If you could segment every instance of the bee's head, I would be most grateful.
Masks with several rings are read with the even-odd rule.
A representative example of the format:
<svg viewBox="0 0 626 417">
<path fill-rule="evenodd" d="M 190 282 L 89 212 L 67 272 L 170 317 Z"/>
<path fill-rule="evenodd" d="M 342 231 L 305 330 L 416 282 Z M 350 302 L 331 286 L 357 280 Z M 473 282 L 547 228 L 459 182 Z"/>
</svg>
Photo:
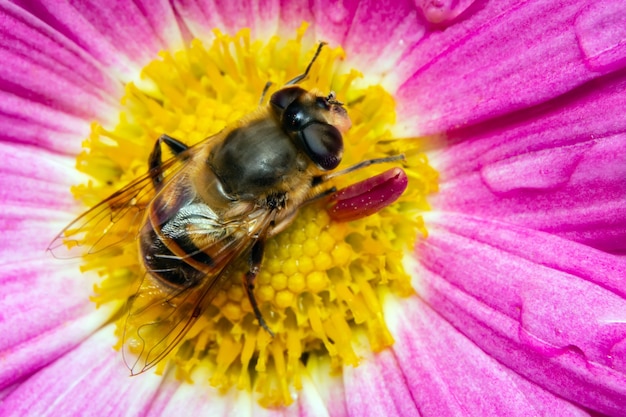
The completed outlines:
<svg viewBox="0 0 626 417">
<path fill-rule="evenodd" d="M 331 170 L 337 167 L 340 163 L 343 151 L 343 142 L 342 135 L 351 127 L 351 122 L 342 103 L 335 101 L 334 92 L 325 97 L 317 95 L 296 86 L 284 88 L 274 93 L 270 99 L 270 104 L 273 112 L 280 124 L 282 129 L 294 139 L 298 145 L 318 167 L 324 170 Z"/>
</svg>

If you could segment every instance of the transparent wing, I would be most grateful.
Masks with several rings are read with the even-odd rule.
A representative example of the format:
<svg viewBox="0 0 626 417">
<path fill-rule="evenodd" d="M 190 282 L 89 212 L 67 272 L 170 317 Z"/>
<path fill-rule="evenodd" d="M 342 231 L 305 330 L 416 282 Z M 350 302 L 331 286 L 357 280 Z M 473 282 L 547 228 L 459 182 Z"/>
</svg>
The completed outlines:
<svg viewBox="0 0 626 417">
<path fill-rule="evenodd" d="M 150 369 L 166 357 L 182 340 L 220 288 L 225 278 L 227 267 L 247 252 L 254 242 L 256 237 L 264 235 L 274 214 L 269 211 L 248 214 L 246 222 L 229 221 L 225 226 L 229 231 L 211 245 L 198 249 L 210 253 L 215 262 L 212 266 L 206 265 L 205 271 L 206 275 L 198 285 L 181 288 L 166 288 L 147 272 L 136 294 L 129 301 L 124 329 L 123 352 L 124 360 L 132 375 L 140 374 Z M 180 258 L 181 263 L 186 259 Z M 248 221 L 253 216 L 252 222 Z"/>
<path fill-rule="evenodd" d="M 151 171 L 136 179 L 95 206 L 75 219 L 58 234 L 48 246 L 48 250 L 57 258 L 62 259 L 75 258 L 97 254 L 115 248 L 121 244 L 134 242 L 140 228 L 145 211 L 155 195 L 153 181 L 156 176 L 163 175 L 162 184 L 166 184 L 174 180 L 188 163 L 202 143 L 216 139 L 219 134 L 208 138 L 178 155 L 163 162 L 158 170 Z"/>
</svg>

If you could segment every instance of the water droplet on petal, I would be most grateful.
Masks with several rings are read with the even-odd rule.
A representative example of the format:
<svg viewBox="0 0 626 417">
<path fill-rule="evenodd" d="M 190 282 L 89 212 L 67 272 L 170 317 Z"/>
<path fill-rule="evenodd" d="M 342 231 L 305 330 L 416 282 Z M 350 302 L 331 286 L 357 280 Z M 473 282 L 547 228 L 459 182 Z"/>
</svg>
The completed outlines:
<svg viewBox="0 0 626 417">
<path fill-rule="evenodd" d="M 453 20 L 466 10 L 469 6 L 473 4 L 475 0 L 415 0 L 415 5 L 420 9 L 421 9 L 424 16 L 429 22 L 439 25 L 446 25 L 451 24 Z"/>
<path fill-rule="evenodd" d="M 606 71 L 614 70 L 624 65 L 626 58 L 626 11 L 623 0 L 595 2 L 582 11 L 576 19 L 575 24 L 575 31 L 580 49 L 584 55 L 588 66 L 595 70 Z"/>
<path fill-rule="evenodd" d="M 484 182 L 494 193 L 504 193 L 523 189 L 546 190 L 565 185 L 570 179 L 587 150 L 594 145 L 590 142 L 581 144 L 557 148 L 546 149 L 519 155 L 490 164 L 482 168 L 481 175 Z"/>
</svg>

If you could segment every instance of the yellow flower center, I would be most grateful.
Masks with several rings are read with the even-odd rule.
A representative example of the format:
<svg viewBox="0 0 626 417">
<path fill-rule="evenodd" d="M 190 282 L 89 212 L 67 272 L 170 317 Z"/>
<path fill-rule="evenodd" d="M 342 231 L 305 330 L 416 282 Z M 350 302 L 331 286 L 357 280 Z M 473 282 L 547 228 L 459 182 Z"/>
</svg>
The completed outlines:
<svg viewBox="0 0 626 417">
<path fill-rule="evenodd" d="M 267 406 L 292 403 L 291 387 L 299 388 L 306 361 L 312 356 L 327 356 L 337 371 L 344 365 L 358 365 L 359 359 L 355 351 L 355 334 L 366 334 L 373 350 L 378 351 L 394 343 L 385 323 L 381 298 L 387 292 L 405 295 L 412 291 L 409 279 L 401 264 L 404 253 L 410 249 L 417 233 L 426 233 L 419 214 L 428 208 L 425 196 L 437 189 L 437 174 L 429 165 L 424 155 L 413 151 L 416 145 L 413 140 L 392 140 L 389 130 L 395 121 L 394 99 L 378 85 L 363 86 L 358 71 L 340 69 L 344 51 L 339 47 L 323 49 L 301 87 L 324 92 L 336 91 L 338 100 L 345 102 L 353 126 L 344 137 L 345 151 L 341 168 L 366 159 L 407 152 L 407 160 L 401 163 L 409 178 L 409 188 L 396 203 L 377 214 L 357 221 L 342 223 L 331 220 L 322 202 L 304 207 L 289 228 L 267 242 L 261 269 L 256 281 L 255 296 L 274 337 L 259 327 L 241 282 L 248 263 L 236 263 L 202 314 L 166 358 L 157 364 L 157 372 L 173 364 L 178 377 L 191 381 L 193 370 L 202 366 L 210 368 L 210 384 L 225 390 L 232 387 L 258 391 L 260 403 Z M 315 51 L 315 45 L 303 52 L 304 26 L 293 40 L 282 41 L 275 37 L 265 43 L 251 40 L 247 29 L 232 37 L 215 32 L 215 41 L 208 47 L 195 39 L 187 49 L 173 53 L 165 52 L 143 69 L 140 82 L 127 84 L 118 125 L 110 131 L 95 123 L 77 163 L 78 169 L 92 176 L 94 180 L 73 188 L 74 195 L 90 207 L 146 172 L 148 158 L 157 138 L 164 132 L 190 145 L 218 132 L 257 108 L 266 83 L 272 83 L 264 101 L 288 80 L 302 73 Z M 93 298 L 97 305 L 117 301 L 121 306 L 131 298 L 146 272 L 139 262 L 136 245 L 126 245 L 127 249 L 107 252 L 101 256 L 85 258 L 84 270 L 97 270 L 103 277 Z M 336 185 L 339 189 L 390 167 L 374 166 L 336 179 Z M 118 334 L 129 331 L 125 313 L 119 315 Z M 143 336 L 157 338 L 166 336 L 155 332 Z M 98 237 L 107 231 L 101 230 L 93 234 Z M 94 244 L 87 237 L 84 245 Z"/>
</svg>

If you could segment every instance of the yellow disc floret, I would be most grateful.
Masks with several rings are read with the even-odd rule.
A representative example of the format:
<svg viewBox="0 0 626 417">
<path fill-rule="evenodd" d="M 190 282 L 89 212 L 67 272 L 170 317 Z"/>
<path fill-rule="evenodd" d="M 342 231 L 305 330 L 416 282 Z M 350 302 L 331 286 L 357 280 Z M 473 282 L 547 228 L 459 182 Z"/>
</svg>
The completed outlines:
<svg viewBox="0 0 626 417">
<path fill-rule="evenodd" d="M 425 196 L 436 190 L 437 173 L 429 166 L 425 156 L 414 151 L 416 140 L 392 140 L 389 130 L 395 121 L 394 99 L 379 86 L 356 87 L 354 81 L 361 76 L 355 71 L 338 71 L 344 55 L 343 49 L 327 47 L 322 50 L 309 75 L 301 84 L 303 88 L 336 93 L 348 110 L 353 126 L 344 138 L 345 151 L 341 168 L 366 159 L 404 152 L 408 157 L 402 164 L 409 178 L 409 187 L 398 202 L 375 215 L 348 224 L 331 220 L 322 202 L 304 207 L 286 230 L 266 242 L 265 257 L 255 283 L 255 297 L 274 337 L 259 326 L 241 282 L 248 263 L 235 262 L 208 306 L 181 341 L 157 367 L 161 372 L 167 366 L 175 365 L 178 378 L 192 381 L 192 371 L 201 365 L 211 369 L 210 383 L 217 387 L 256 390 L 262 405 L 289 404 L 292 400 L 291 388 L 300 388 L 305 359 L 315 354 L 328 356 L 337 371 L 344 365 L 358 365 L 354 336 L 355 332 L 365 332 L 374 350 L 384 349 L 394 342 L 386 326 L 380 295 L 390 291 L 405 295 L 412 291 L 408 277 L 400 261 L 418 233 L 426 233 L 418 213 L 428 209 Z M 92 176 L 94 181 L 73 188 L 76 196 L 90 207 L 147 171 L 147 159 L 157 138 L 164 132 L 190 145 L 216 133 L 267 102 L 268 97 L 288 80 L 302 73 L 315 51 L 315 44 L 303 50 L 304 26 L 293 40 L 283 41 L 274 37 L 267 42 L 251 41 L 248 30 L 243 30 L 233 37 L 216 32 L 214 41 L 208 46 L 196 39 L 183 51 L 165 52 L 143 69 L 140 83 L 127 85 L 122 101 L 118 125 L 109 130 L 95 123 L 77 163 L 78 169 Z M 93 298 L 97 303 L 126 302 L 146 272 L 138 260 L 136 245 L 126 245 L 124 249 L 88 260 L 83 268 L 97 270 L 103 277 Z M 336 178 L 336 187 L 341 188 L 382 171 L 379 166 Z M 122 313 L 118 325 L 120 335 L 127 324 Z M 263 103 L 259 102 L 267 82 L 272 82 Z"/>
</svg>

